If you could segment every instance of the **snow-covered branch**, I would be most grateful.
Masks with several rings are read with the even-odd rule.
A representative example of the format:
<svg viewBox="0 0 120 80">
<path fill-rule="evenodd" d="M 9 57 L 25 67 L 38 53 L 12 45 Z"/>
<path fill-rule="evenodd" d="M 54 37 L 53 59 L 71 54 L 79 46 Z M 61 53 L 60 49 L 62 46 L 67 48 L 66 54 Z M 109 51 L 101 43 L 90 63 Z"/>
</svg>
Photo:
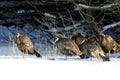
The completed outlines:
<svg viewBox="0 0 120 80">
<path fill-rule="evenodd" d="M 103 32 L 111 28 L 112 28 L 116 27 L 120 25 L 120 22 L 116 22 L 118 23 L 114 23 L 103 27 Z"/>
<path fill-rule="evenodd" d="M 49 13 L 45 13 L 43 14 L 47 17 L 53 18 L 56 18 L 56 16 Z"/>
<path fill-rule="evenodd" d="M 52 32 L 56 32 L 67 31 L 75 28 L 79 28 L 77 27 L 83 24 L 81 23 L 84 23 L 84 21 L 78 22 L 73 25 L 69 26 L 64 27 L 66 28 L 61 27 L 57 28 L 54 28 L 50 25 L 44 22 L 44 23 L 40 21 L 37 17 L 34 16 L 34 20 L 35 20 L 42 25 L 44 25 L 50 28 L 48 29 L 50 30 L 46 30 L 44 31 Z"/>
<path fill-rule="evenodd" d="M 84 21 L 80 21 L 82 22 L 75 23 L 75 24 L 70 26 L 66 26 L 64 29 L 63 27 L 57 28 L 52 28 L 48 30 L 45 30 L 51 32 L 56 32 L 67 31 L 73 29 L 78 29 L 78 25 L 79 26 L 83 25 L 81 24 L 85 22 Z"/>
<path fill-rule="evenodd" d="M 38 22 L 39 24 L 49 27 L 47 28 L 52 28 L 52 26 L 45 22 L 40 21 L 37 17 L 33 16 L 34 20 Z"/>
<path fill-rule="evenodd" d="M 109 9 L 114 7 L 120 4 L 118 3 L 109 4 L 102 6 L 90 6 L 79 3 L 80 4 L 76 4 L 76 9 L 74 10 L 87 9 L 100 10 L 105 9 Z"/>
</svg>

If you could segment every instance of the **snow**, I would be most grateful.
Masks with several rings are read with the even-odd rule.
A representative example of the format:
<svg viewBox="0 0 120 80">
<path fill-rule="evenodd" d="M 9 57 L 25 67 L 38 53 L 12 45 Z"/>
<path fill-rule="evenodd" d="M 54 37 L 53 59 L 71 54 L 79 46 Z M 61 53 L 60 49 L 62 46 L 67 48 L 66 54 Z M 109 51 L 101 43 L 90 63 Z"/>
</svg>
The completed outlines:
<svg viewBox="0 0 120 80">
<path fill-rule="evenodd" d="M 18 80 L 16 79 L 23 80 L 60 80 L 97 80 L 101 80 L 105 79 L 110 80 L 117 80 L 119 79 L 120 65 L 120 58 L 110 58 L 111 61 L 109 62 L 104 62 L 100 59 L 93 58 L 87 59 L 80 59 L 80 58 L 76 56 L 72 57 L 67 57 L 67 60 L 65 60 L 65 56 L 56 54 L 56 55 L 49 54 L 53 52 L 49 50 L 48 49 L 44 50 L 45 52 L 42 53 L 50 52 L 48 55 L 42 54 L 43 57 L 41 58 L 35 58 L 37 57 L 32 55 L 30 56 L 29 56 L 25 59 L 23 59 L 23 53 L 20 52 L 17 48 L 15 44 L 6 43 L 2 43 L 0 47 L 0 79 L 3 80 Z M 119 54 L 118 52 L 117 56 Z"/>
<path fill-rule="evenodd" d="M 3 80 L 17 80 L 15 79 L 24 80 L 57 80 L 66 80 L 64 79 L 71 80 L 101 80 L 105 79 L 109 80 L 118 80 L 119 78 L 120 66 L 120 62 L 118 61 L 103 62 L 89 61 L 77 61 L 73 60 L 73 61 L 66 60 L 62 61 L 58 60 L 50 60 L 44 59 L 32 58 L 28 58 L 25 60 L 22 58 L 0 58 L 0 79 Z"/>
<path fill-rule="evenodd" d="M 120 26 L 120 22 L 116 22 L 118 23 L 109 24 L 109 25 L 103 27 L 103 32 L 107 30 L 108 29 L 116 27 L 118 27 L 119 24 Z"/>
<path fill-rule="evenodd" d="M 23 59 L 23 53 L 20 52 L 17 48 L 15 44 L 10 42 L 8 43 L 2 42 L 1 38 L 3 38 L 0 36 L 0 75 L 0 79 L 3 80 L 106 80 L 119 80 L 120 66 L 120 58 L 115 58 L 115 56 L 110 58 L 111 61 L 109 62 L 103 62 L 102 60 L 94 58 L 90 59 L 81 59 L 78 57 L 77 56 L 73 57 L 68 57 L 66 61 L 65 58 L 65 56 L 61 55 L 57 55 L 59 54 L 58 51 L 53 47 L 51 48 L 48 44 L 46 49 L 46 45 L 35 43 L 38 45 L 36 45 L 38 52 L 42 54 L 43 58 L 37 58 L 34 56 L 29 56 L 25 59 Z M 6 32 L 5 31 L 6 35 L 10 33 Z M 119 57 L 120 53 L 117 54 Z M 58 54 L 56 54 L 57 52 Z"/>
<path fill-rule="evenodd" d="M 115 3 L 117 4 L 109 4 L 101 6 L 90 6 L 79 3 L 78 6 L 79 7 L 75 9 L 78 10 L 80 6 L 80 8 L 90 9 L 99 10 L 104 9 L 108 9 L 117 5 L 119 4 Z"/>
</svg>

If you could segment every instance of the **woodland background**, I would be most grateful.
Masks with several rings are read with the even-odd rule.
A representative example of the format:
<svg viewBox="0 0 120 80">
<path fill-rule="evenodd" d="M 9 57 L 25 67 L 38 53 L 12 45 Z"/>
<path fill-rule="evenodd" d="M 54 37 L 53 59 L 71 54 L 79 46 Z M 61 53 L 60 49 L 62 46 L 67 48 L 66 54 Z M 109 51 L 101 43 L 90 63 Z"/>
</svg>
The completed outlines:
<svg viewBox="0 0 120 80">
<path fill-rule="evenodd" d="M 54 40 L 54 35 L 57 34 L 62 34 L 63 36 L 70 37 L 72 36 L 74 32 L 79 32 L 84 36 L 88 38 L 96 38 L 97 41 L 98 30 L 99 31 L 101 31 L 112 36 L 119 44 L 120 42 L 120 1 L 118 0 L 1 0 L 0 3 L 0 25 L 1 29 L 0 38 L 4 39 L 1 41 L 10 41 L 14 36 L 17 32 L 21 32 L 21 33 L 29 35 L 32 39 L 39 39 L 45 41 L 46 41 L 51 44 Z M 7 34 L 6 35 L 6 31 L 4 31 L 3 27 L 7 29 L 9 33 Z M 37 34 L 35 33 L 33 32 L 37 32 Z"/>
<path fill-rule="evenodd" d="M 120 42 L 120 0 L 1 0 L 0 3 L 0 79 L 3 80 L 15 80 L 19 79 L 24 80 L 41 80 L 39 79 L 48 80 L 66 80 L 81 80 L 79 79 L 88 80 L 96 80 L 96 79 L 100 80 L 104 79 L 109 80 L 119 80 L 120 78 L 118 73 L 120 72 L 120 58 L 117 58 L 111 57 L 109 62 L 103 62 L 102 60 L 94 58 L 90 59 L 71 58 L 67 60 L 64 59 L 63 55 L 61 59 L 58 55 L 53 54 L 59 52 L 53 48 L 55 47 L 51 44 L 54 44 L 54 37 L 56 34 L 60 34 L 66 37 L 70 37 L 72 36 L 74 32 L 80 32 L 84 37 L 89 38 L 93 38 L 97 40 L 98 40 L 98 31 L 101 31 L 112 36 L 119 44 Z M 12 40 L 16 34 L 17 32 L 28 35 L 32 40 L 37 48 L 37 50 L 40 54 L 42 53 L 43 58 L 39 58 L 33 57 L 27 58 L 27 60 L 23 60 L 23 56 L 23 53 L 20 51 Z M 56 60 L 52 61 L 47 59 L 51 57 L 49 56 L 56 57 Z M 120 52 L 117 53 L 120 55 Z M 20 55 L 22 55 L 22 56 L 18 57 Z"/>
</svg>

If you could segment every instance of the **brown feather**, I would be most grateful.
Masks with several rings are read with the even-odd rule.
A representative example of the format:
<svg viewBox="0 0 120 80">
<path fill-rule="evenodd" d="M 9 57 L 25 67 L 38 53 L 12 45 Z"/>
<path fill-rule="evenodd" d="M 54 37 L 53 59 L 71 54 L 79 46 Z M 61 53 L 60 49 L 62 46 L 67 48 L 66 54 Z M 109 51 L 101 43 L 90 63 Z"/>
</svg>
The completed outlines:
<svg viewBox="0 0 120 80">
<path fill-rule="evenodd" d="M 59 38 L 56 42 L 56 47 L 57 45 L 58 49 L 62 50 L 63 49 L 71 50 L 73 52 L 77 55 L 79 56 L 83 53 L 79 50 L 79 48 L 76 43 L 72 40 L 68 38 L 57 37 Z"/>
<path fill-rule="evenodd" d="M 93 57 L 100 59 L 101 57 L 103 60 L 104 61 L 109 61 L 109 58 L 105 56 L 107 55 L 104 54 L 104 52 L 98 42 L 91 40 L 86 40 L 80 47 L 80 48 L 83 53 L 84 57 L 82 56 L 81 55 L 82 58 Z"/>
<path fill-rule="evenodd" d="M 77 33 L 73 35 L 71 39 L 75 41 L 76 44 L 80 47 L 80 46 L 85 40 L 85 38 L 79 33 Z"/>
<path fill-rule="evenodd" d="M 116 48 L 118 44 L 117 43 L 110 35 L 105 35 L 104 33 L 100 32 L 99 34 L 102 38 L 101 43 L 104 49 L 105 48 L 108 52 L 110 55 L 110 52 Z"/>
<path fill-rule="evenodd" d="M 38 57 L 42 57 L 36 50 L 34 45 L 28 36 L 24 35 L 22 35 L 19 33 L 18 32 L 14 40 L 14 41 L 17 45 L 18 49 L 24 53 L 25 54 L 34 54 Z"/>
</svg>

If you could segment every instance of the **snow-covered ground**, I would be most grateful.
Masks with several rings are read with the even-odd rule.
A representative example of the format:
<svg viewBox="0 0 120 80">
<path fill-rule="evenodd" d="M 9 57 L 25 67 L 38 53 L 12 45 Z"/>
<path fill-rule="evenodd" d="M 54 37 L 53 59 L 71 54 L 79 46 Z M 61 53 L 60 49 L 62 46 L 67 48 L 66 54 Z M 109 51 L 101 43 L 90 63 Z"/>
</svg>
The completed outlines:
<svg viewBox="0 0 120 80">
<path fill-rule="evenodd" d="M 66 60 L 68 61 L 62 60 L 63 61 L 57 60 L 50 60 L 44 59 L 32 58 L 28 58 L 25 60 L 22 58 L 0 58 L 0 79 L 3 80 L 118 80 L 120 79 L 119 75 L 120 71 L 120 62 L 118 61 L 102 62 L 101 60 L 100 62 L 93 60 L 95 61 L 84 61 Z"/>
<path fill-rule="evenodd" d="M 112 61 L 108 62 L 103 62 L 102 60 L 94 58 L 90 59 L 81 59 L 78 57 L 68 57 L 67 61 L 66 59 L 65 61 L 65 56 L 59 55 L 58 56 L 59 52 L 53 47 L 52 47 L 48 45 L 40 44 L 36 44 L 37 49 L 40 54 L 44 57 L 42 58 L 37 58 L 34 56 L 28 56 L 28 58 L 27 59 L 23 59 L 23 53 L 20 52 L 17 48 L 15 44 L 11 42 L 7 43 L 1 42 L 3 41 L 1 38 L 3 37 L 0 37 L 0 75 L 0 80 L 120 80 L 120 58 L 111 57 L 110 60 Z M 117 55 L 119 56 L 120 54 L 119 52 Z M 0 29 L 0 30 L 4 32 L 4 31 Z M 7 33 L 6 31 L 5 33 Z M 113 54 L 112 56 L 114 56 Z"/>
<path fill-rule="evenodd" d="M 13 46 L 12 44 L 4 43 L 6 44 L 1 44 L 0 49 L 0 79 L 3 80 L 106 80 L 118 80 L 120 79 L 119 75 L 120 71 L 120 58 L 110 58 L 111 61 L 109 62 L 103 62 L 102 60 L 94 58 L 90 59 L 81 59 L 78 57 L 68 57 L 67 61 L 66 59 L 65 61 L 65 56 L 59 55 L 55 55 L 53 56 L 49 54 L 50 55 L 43 55 L 43 58 L 37 58 L 34 56 L 28 56 L 28 58 L 24 59 L 23 58 L 23 53 L 20 52 L 15 45 Z M 50 49 L 49 52 L 51 52 Z"/>
</svg>

